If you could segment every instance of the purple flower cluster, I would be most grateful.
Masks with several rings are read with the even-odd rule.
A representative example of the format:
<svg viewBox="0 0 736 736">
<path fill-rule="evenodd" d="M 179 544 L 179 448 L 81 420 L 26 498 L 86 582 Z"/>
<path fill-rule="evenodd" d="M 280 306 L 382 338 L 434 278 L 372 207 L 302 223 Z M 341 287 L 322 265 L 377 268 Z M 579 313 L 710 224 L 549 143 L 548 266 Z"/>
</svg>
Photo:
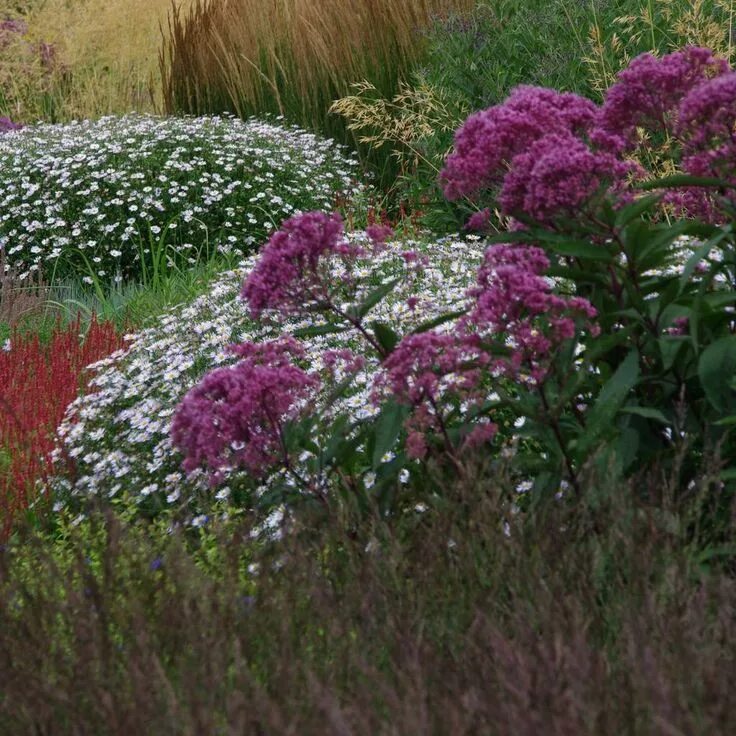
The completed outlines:
<svg viewBox="0 0 736 736">
<path fill-rule="evenodd" d="M 454 332 L 443 333 L 428 331 L 406 336 L 383 363 L 384 375 L 382 379 L 393 397 L 405 403 L 416 405 L 426 402 L 436 403 L 449 382 L 454 392 L 461 393 L 476 387 L 479 377 L 479 366 L 483 353 L 469 339 Z M 471 370 L 465 367 L 470 363 L 475 364 Z"/>
<path fill-rule="evenodd" d="M 592 137 L 597 143 L 617 152 L 630 149 L 641 142 L 637 128 L 656 133 L 673 134 L 677 126 L 677 110 L 684 96 L 707 80 L 729 72 L 730 68 L 725 60 L 715 58 L 708 48 L 688 47 L 680 51 L 672 53 L 659 59 L 650 54 L 643 54 L 632 61 L 628 68 L 618 74 L 616 83 L 608 90 Z"/>
<path fill-rule="evenodd" d="M 579 297 L 565 298 L 551 293 L 551 286 L 543 275 L 550 265 L 542 249 L 520 245 L 495 245 L 488 249 L 478 275 L 477 285 L 468 293 L 475 301 L 472 311 L 447 332 L 430 331 L 405 337 L 383 363 L 382 371 L 377 380 L 374 398 L 377 402 L 387 394 L 413 408 L 408 423 L 407 451 L 410 457 L 420 458 L 426 454 L 428 434 L 441 435 L 446 445 L 448 441 L 444 428 L 443 408 L 449 404 L 478 407 L 488 398 L 487 376 L 504 375 L 514 379 L 525 373 L 531 382 L 540 383 L 545 379 L 555 348 L 577 334 L 579 321 L 593 334 L 597 334 L 597 326 L 591 323 L 597 312 L 588 301 Z M 481 444 L 493 438 L 497 427 L 492 422 L 485 420 L 474 426 L 463 442 L 465 447 Z M 492 350 L 491 342 L 504 340 L 509 355 L 500 356 Z"/>
<path fill-rule="evenodd" d="M 321 303 L 329 299 L 330 280 L 323 267 L 325 257 L 337 255 L 345 257 L 356 256 L 361 252 L 358 247 L 345 242 L 343 221 L 338 213 L 309 212 L 295 216 L 285 221 L 279 230 L 273 234 L 263 251 L 258 263 L 244 283 L 241 295 L 248 303 L 253 316 L 258 317 L 265 309 L 279 309 L 287 313 L 299 312 L 308 303 Z M 387 233 L 382 232 L 374 234 L 379 237 Z"/>
<path fill-rule="evenodd" d="M 0 133 L 5 133 L 22 129 L 24 127 L 22 124 L 16 123 L 11 120 L 7 117 L 3 116 L 4 117 L 0 117 Z"/>
<path fill-rule="evenodd" d="M 258 478 L 278 461 L 288 461 L 283 441 L 284 424 L 299 417 L 304 402 L 319 385 L 319 379 L 307 373 L 292 362 L 304 356 L 302 345 L 292 338 L 286 338 L 261 344 L 245 343 L 231 348 L 241 359 L 237 364 L 212 371 L 196 386 L 187 393 L 178 408 L 172 423 L 171 434 L 172 442 L 185 456 L 183 467 L 188 473 L 205 466 L 209 471 L 212 484 L 219 483 L 226 468 L 243 467 Z"/>
<path fill-rule="evenodd" d="M 630 164 L 620 160 L 610 153 L 592 150 L 579 138 L 570 133 L 559 133 L 545 136 L 536 141 L 523 153 L 518 154 L 513 160 L 513 166 L 504 179 L 499 198 L 502 209 L 508 215 L 522 213 L 540 223 L 551 224 L 561 217 L 579 216 L 581 210 L 599 194 L 607 190 L 611 183 L 621 179 L 633 169 Z"/>
<path fill-rule="evenodd" d="M 480 232 L 485 232 L 489 230 L 491 219 L 490 209 L 486 207 L 476 212 L 469 217 L 464 227 L 466 230 Z"/>
<path fill-rule="evenodd" d="M 730 72 L 704 82 L 690 91 L 679 106 L 677 124 L 675 132 L 682 147 L 681 167 L 686 173 L 701 177 L 715 177 L 732 184 L 736 183 L 736 93 L 736 73 Z M 666 199 L 683 213 L 698 216 L 709 221 L 717 221 L 723 218 L 719 204 L 713 196 L 713 192 L 701 187 L 684 187 L 668 193 Z M 733 192 L 729 191 L 725 197 L 733 202 Z"/>
<path fill-rule="evenodd" d="M 423 458 L 427 451 L 427 434 L 444 435 L 443 407 L 450 403 L 461 404 L 479 403 L 486 397 L 481 388 L 483 372 L 491 357 L 479 347 L 479 342 L 475 337 L 457 332 L 439 333 L 433 330 L 405 337 L 383 363 L 383 368 L 374 385 L 374 399 L 376 403 L 387 394 L 397 401 L 412 406 L 412 413 L 407 422 L 407 454 L 413 458 Z M 480 430 L 472 433 L 471 443 L 478 443 L 482 433 L 487 441 L 495 434 L 496 425 L 482 424 Z"/>
<path fill-rule="evenodd" d="M 531 219 L 543 227 L 556 228 L 562 218 L 584 215 L 604 195 L 613 195 L 614 204 L 622 204 L 632 199 L 631 180 L 646 173 L 627 156 L 638 148 L 657 141 L 668 141 L 672 156 L 681 150 L 681 170 L 694 175 L 731 178 L 736 165 L 736 140 L 733 135 L 736 118 L 736 78 L 728 63 L 705 48 L 689 47 L 660 58 L 645 53 L 633 60 L 629 67 L 618 74 L 616 83 L 608 90 L 602 107 L 575 95 L 527 86 L 517 87 L 505 102 L 470 116 L 456 134 L 454 151 L 448 158 L 439 178 L 449 199 L 492 195 L 502 214 L 524 221 Z M 716 216 L 711 193 L 685 188 L 667 198 L 687 214 Z M 470 229 L 487 229 L 487 210 L 482 210 L 467 223 Z"/>
<path fill-rule="evenodd" d="M 477 285 L 469 291 L 475 302 L 473 308 L 464 321 L 465 328 L 485 339 L 504 337 L 510 350 L 509 357 L 498 365 L 512 377 L 524 370 L 536 383 L 544 379 L 554 348 L 576 334 L 576 319 L 585 321 L 586 328 L 593 334 L 597 333 L 597 326 L 589 322 L 596 317 L 596 309 L 585 299 L 577 297 L 565 298 L 552 293 L 550 283 L 543 275 L 549 267 L 549 260 L 540 248 L 521 245 L 495 245 L 488 248 L 477 278 Z"/>
<path fill-rule="evenodd" d="M 471 115 L 456 133 L 454 151 L 447 159 L 440 175 L 446 197 L 453 199 L 474 195 L 489 187 L 500 183 L 509 167 L 513 167 L 514 156 L 526 151 L 534 142 L 547 135 L 558 133 L 578 134 L 587 131 L 595 122 L 597 108 L 593 102 L 571 93 L 560 93 L 550 89 L 519 85 L 504 103 Z"/>
<path fill-rule="evenodd" d="M 733 72 L 713 79 L 695 88 L 685 97 L 680 106 L 677 133 L 683 145 L 683 169 L 689 173 L 701 176 L 718 176 L 733 180 L 736 162 L 736 73 Z"/>
</svg>

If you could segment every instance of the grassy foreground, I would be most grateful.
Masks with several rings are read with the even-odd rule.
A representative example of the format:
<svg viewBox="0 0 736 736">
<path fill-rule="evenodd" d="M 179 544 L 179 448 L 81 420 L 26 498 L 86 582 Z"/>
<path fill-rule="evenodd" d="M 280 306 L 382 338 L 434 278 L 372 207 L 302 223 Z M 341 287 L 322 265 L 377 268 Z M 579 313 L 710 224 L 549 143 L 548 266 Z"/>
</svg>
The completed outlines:
<svg viewBox="0 0 736 736">
<path fill-rule="evenodd" d="M 435 479 L 446 499 L 429 508 L 418 507 L 390 529 L 380 520 L 354 528 L 349 517 L 308 519 L 278 546 L 254 551 L 246 529 L 226 525 L 201 537 L 197 550 L 158 529 L 129 528 L 109 515 L 86 527 L 68 528 L 66 542 L 53 547 L 33 534 L 0 554 L 0 733 L 7 734 L 611 734 L 728 734 L 736 725 L 729 692 L 736 663 L 733 577 L 718 566 L 719 550 L 696 554 L 697 540 L 687 517 L 637 502 L 634 488 L 607 487 L 605 481 L 588 478 L 586 509 L 556 501 L 532 515 L 516 515 L 503 498 L 504 478 L 491 485 L 483 467 L 468 467 L 466 481 Z"/>
</svg>

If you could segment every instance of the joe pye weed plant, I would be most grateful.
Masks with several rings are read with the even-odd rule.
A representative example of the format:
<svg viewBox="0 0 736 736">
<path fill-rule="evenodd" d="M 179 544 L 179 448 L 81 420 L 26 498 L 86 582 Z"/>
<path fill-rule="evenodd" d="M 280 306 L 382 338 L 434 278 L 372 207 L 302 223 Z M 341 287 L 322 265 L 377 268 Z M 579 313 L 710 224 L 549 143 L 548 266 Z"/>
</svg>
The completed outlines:
<svg viewBox="0 0 736 736">
<path fill-rule="evenodd" d="M 699 481 L 712 491 L 707 501 L 727 507 L 732 493 L 734 448 L 729 429 L 734 420 L 734 260 L 729 179 L 725 179 L 732 150 L 736 73 L 704 49 L 689 48 L 658 60 L 644 55 L 623 72 L 600 107 L 576 95 L 529 87 L 517 88 L 506 102 L 470 117 L 460 130 L 441 177 L 447 196 L 483 196 L 513 221 L 511 231 L 491 239 L 462 314 L 447 314 L 401 335 L 370 312 L 397 285 L 390 281 L 364 294 L 343 292 L 355 284 L 350 264 L 361 252 L 342 239 L 339 220 L 316 214 L 292 218 L 274 235 L 245 283 L 242 294 L 257 317 L 265 310 L 327 316 L 323 331 L 356 333 L 365 345 L 358 354 L 339 354 L 349 373 L 361 367 L 367 353 L 378 359 L 371 394 L 379 415 L 354 422 L 338 420 L 335 434 L 313 434 L 318 421 L 299 410 L 303 395 L 282 402 L 282 411 L 270 415 L 254 396 L 247 398 L 248 411 L 231 413 L 221 399 L 236 400 L 239 374 L 253 370 L 254 345 L 240 345 L 243 362 L 209 375 L 184 400 L 174 420 L 173 439 L 186 454 L 186 469 L 208 468 L 215 483 L 221 470 L 236 467 L 264 437 L 269 450 L 258 457 L 262 470 L 277 465 L 288 480 L 278 502 L 313 492 L 314 471 L 327 469 L 330 482 L 367 504 L 373 496 L 386 511 L 395 503 L 397 480 L 415 462 L 435 455 L 459 467 L 458 455 L 471 446 L 514 447 L 516 471 L 533 480 L 531 499 L 569 489 L 571 497 L 581 495 L 579 475 L 590 461 L 622 475 L 655 467 L 677 475 L 674 496 L 685 497 Z M 649 196 L 635 188 L 647 173 L 626 155 L 640 143 L 639 129 L 676 138 L 681 148 L 681 166 L 695 176 L 661 182 L 662 194 Z M 306 481 L 292 469 L 291 452 L 313 455 L 313 472 Z M 300 393 L 319 378 L 299 365 L 299 352 L 292 352 L 288 365 L 300 375 Z M 323 262 L 338 259 L 346 275 L 336 290 Z M 723 470 L 710 479 L 695 477 L 704 457 Z M 680 269 L 669 268 L 682 257 L 682 236 L 690 237 L 691 254 Z M 489 209 L 473 217 L 470 225 L 482 229 L 491 217 Z M 661 203 L 673 208 L 683 219 L 666 221 Z M 500 430 L 494 416 L 516 419 L 509 430 Z M 276 342 L 271 346 L 283 360 L 289 345 Z M 643 495 L 655 502 L 662 489 L 646 488 Z M 405 261 L 422 263 L 417 253 L 404 253 Z M 373 232 L 374 250 L 387 234 Z M 354 478 L 370 473 L 370 488 Z"/>
</svg>

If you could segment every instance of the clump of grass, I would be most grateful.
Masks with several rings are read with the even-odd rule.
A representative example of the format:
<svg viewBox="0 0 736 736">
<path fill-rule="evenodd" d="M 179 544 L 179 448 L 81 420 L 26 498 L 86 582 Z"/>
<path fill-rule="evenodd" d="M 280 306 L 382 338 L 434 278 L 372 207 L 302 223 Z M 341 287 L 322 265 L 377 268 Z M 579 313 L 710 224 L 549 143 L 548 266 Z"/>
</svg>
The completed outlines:
<svg viewBox="0 0 736 736">
<path fill-rule="evenodd" d="M 161 83 L 157 76 L 157 58 L 161 35 L 160 29 L 172 4 L 171 0 L 121 0 L 112 3 L 101 0 L 49 0 L 42 2 L 32 0 L 7 9 L 26 21 L 28 29 L 18 43 L 35 50 L 42 44 L 55 55 L 53 69 L 42 69 L 38 59 L 29 54 L 19 56 L 16 49 L 0 56 L 0 76 L 3 80 L 4 109 L 21 122 L 34 122 L 39 119 L 57 122 L 137 111 L 148 112 L 161 110 Z M 175 7 L 187 8 L 191 0 L 175 0 Z"/>
<path fill-rule="evenodd" d="M 111 515 L 66 531 L 54 545 L 32 533 L 0 553 L 0 720 L 10 733 L 99 734 L 253 734 L 276 733 L 373 734 L 417 733 L 566 734 L 732 733 L 736 725 L 731 680 L 734 673 L 736 585 L 725 567 L 687 541 L 687 516 L 675 508 L 662 513 L 635 500 L 637 488 L 587 478 L 585 506 L 552 501 L 528 514 L 513 514 L 505 495 L 503 480 L 478 465 L 464 479 L 434 478 L 445 500 L 426 509 L 409 509 L 402 519 L 365 521 L 356 527 L 348 511 L 331 519 L 305 518 L 282 541 L 258 550 L 249 537 L 249 529 L 226 525 L 201 536 L 195 546 L 155 528 L 128 527 Z"/>
<path fill-rule="evenodd" d="M 30 274 L 29 278 L 21 278 L 17 268 L 13 268 L 7 263 L 4 253 L 0 251 L 0 330 L 13 329 L 23 322 L 38 317 L 47 311 L 49 298 L 49 287 L 38 273 Z"/>
<path fill-rule="evenodd" d="M 176 8 L 171 15 L 168 40 L 164 42 L 160 61 L 164 85 L 165 108 L 170 112 L 197 113 L 231 111 L 242 117 L 266 113 L 280 114 L 300 124 L 349 141 L 343 123 L 327 111 L 334 100 L 348 93 L 350 84 L 366 79 L 389 98 L 398 91 L 398 82 L 418 57 L 425 40 L 421 32 L 436 15 L 454 11 L 468 11 L 474 4 L 473 0 L 408 0 L 398 3 L 391 0 L 317 0 L 227 0 L 223 2 L 197 0 L 187 15 Z"/>
<path fill-rule="evenodd" d="M 189 302 L 208 291 L 223 271 L 227 271 L 237 265 L 237 259 L 218 254 L 213 258 L 197 263 L 190 268 L 170 268 L 155 281 L 147 283 L 134 281 L 105 285 L 98 281 L 93 286 L 83 283 L 78 279 L 57 280 L 49 291 L 46 316 L 49 309 L 55 318 L 59 316 L 66 320 L 72 320 L 80 313 L 86 321 L 95 317 L 100 320 L 112 322 L 121 330 L 144 327 L 157 320 L 167 309 Z M 37 319 L 33 322 L 35 329 L 44 331 L 42 320 Z"/>
</svg>

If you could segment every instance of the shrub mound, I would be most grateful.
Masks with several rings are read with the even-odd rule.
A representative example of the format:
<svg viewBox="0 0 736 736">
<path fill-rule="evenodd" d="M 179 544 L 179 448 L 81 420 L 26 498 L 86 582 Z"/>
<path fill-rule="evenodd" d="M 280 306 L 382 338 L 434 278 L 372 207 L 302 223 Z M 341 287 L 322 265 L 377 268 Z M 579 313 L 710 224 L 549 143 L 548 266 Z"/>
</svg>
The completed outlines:
<svg viewBox="0 0 736 736">
<path fill-rule="evenodd" d="M 227 117 L 171 118 L 132 115 L 61 125 L 36 125 L 0 138 L 0 164 L 4 180 L 0 219 L 0 251 L 5 251 L 7 267 L 15 266 L 23 276 L 39 270 L 47 277 L 83 276 L 89 282 L 150 278 L 168 267 L 194 263 L 197 258 L 219 251 L 248 251 L 286 216 L 301 210 L 329 208 L 355 193 L 356 163 L 333 142 L 278 122 L 242 121 Z"/>
<path fill-rule="evenodd" d="M 224 274 L 209 293 L 163 316 L 156 325 L 129 337 L 128 349 L 97 364 L 97 376 L 90 382 L 94 390 L 72 404 L 60 431 L 64 454 L 74 460 L 74 473 L 53 480 L 60 504 L 100 497 L 152 516 L 166 509 L 199 525 L 207 512 L 251 506 L 253 492 L 260 497 L 284 475 L 256 478 L 243 470 L 232 474 L 213 491 L 206 472 L 195 472 L 187 478 L 182 470 L 183 456 L 173 448 L 169 433 L 172 415 L 185 394 L 211 367 L 235 364 L 237 356 L 226 351 L 230 343 L 269 341 L 285 335 L 295 335 L 306 351 L 305 363 L 318 370 L 326 368 L 326 351 L 361 346 L 357 332 L 332 333 L 316 320 L 297 317 L 283 319 L 253 318 L 238 295 L 245 276 L 251 273 L 258 259 L 252 255 L 235 271 Z M 383 253 L 359 260 L 353 272 L 377 286 L 398 278 L 400 282 L 386 299 L 375 306 L 371 317 L 406 331 L 433 317 L 463 306 L 466 291 L 481 260 L 483 248 L 476 235 L 465 240 L 460 237 L 427 242 L 401 241 L 388 242 Z M 331 419 L 346 411 L 356 420 L 375 413 L 368 392 L 379 361 L 369 357 L 363 369 L 356 374 L 348 392 L 327 409 L 333 388 L 345 376 L 338 371 L 326 380 L 318 396 L 311 403 L 315 415 L 323 416 L 326 432 Z M 414 253 L 429 258 L 432 265 L 417 271 L 412 259 Z M 365 237 L 359 233 L 350 236 L 351 242 L 365 243 Z M 341 269 L 334 265 L 336 278 Z"/>
</svg>

